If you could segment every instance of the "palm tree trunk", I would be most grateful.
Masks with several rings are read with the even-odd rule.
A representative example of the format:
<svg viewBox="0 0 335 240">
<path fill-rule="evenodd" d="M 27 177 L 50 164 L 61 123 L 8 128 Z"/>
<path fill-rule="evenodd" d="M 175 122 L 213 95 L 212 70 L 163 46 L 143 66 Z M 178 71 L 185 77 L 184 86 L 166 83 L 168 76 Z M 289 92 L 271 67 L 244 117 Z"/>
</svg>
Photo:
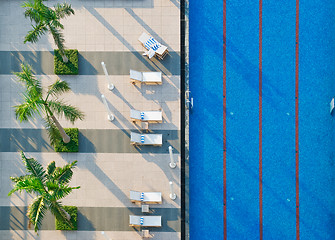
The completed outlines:
<svg viewBox="0 0 335 240">
<path fill-rule="evenodd" d="M 65 56 L 65 52 L 60 50 L 60 53 L 62 57 L 64 63 L 67 63 L 68 61 L 68 59 L 66 55 Z"/>
<path fill-rule="evenodd" d="M 52 118 L 56 126 L 60 132 L 61 136 L 62 136 L 63 140 L 64 143 L 68 143 L 70 142 L 70 138 L 65 132 L 63 128 L 58 121 L 54 116 L 55 115 L 51 114 L 51 118 Z"/>
<path fill-rule="evenodd" d="M 65 53 L 65 51 L 64 40 L 61 33 L 59 32 L 54 31 L 50 24 L 48 24 L 49 28 L 50 31 L 53 36 L 56 45 L 57 45 L 59 52 L 62 57 L 64 63 L 67 63 L 68 61 L 68 59 Z"/>
<path fill-rule="evenodd" d="M 61 209 L 66 216 L 66 217 L 69 222 L 71 218 L 70 214 L 68 214 L 62 207 Z"/>
<path fill-rule="evenodd" d="M 47 111 L 54 122 L 62 137 L 64 143 L 69 143 L 71 139 L 70 138 L 66 133 L 63 128 L 58 121 L 48 106 L 46 102 L 44 104 L 46 112 Z"/>
</svg>

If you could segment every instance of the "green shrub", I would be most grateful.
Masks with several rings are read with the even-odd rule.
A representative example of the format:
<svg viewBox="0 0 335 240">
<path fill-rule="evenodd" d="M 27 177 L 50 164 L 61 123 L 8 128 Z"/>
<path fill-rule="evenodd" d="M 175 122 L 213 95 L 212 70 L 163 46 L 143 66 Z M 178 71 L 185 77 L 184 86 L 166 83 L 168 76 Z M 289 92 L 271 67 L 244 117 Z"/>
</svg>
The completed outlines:
<svg viewBox="0 0 335 240">
<path fill-rule="evenodd" d="M 79 142 L 78 140 L 79 136 L 79 132 L 78 128 L 64 128 L 64 129 L 66 133 L 70 138 L 71 139 L 69 143 L 64 143 L 62 139 L 62 138 L 55 140 L 55 144 L 54 147 L 56 152 L 78 152 L 79 150 Z"/>
<path fill-rule="evenodd" d="M 69 61 L 66 63 L 64 63 L 61 55 L 60 54 L 58 49 L 55 49 L 54 52 L 54 70 L 55 74 L 60 75 L 78 75 L 78 50 L 76 49 L 66 49 L 65 52 L 66 56 L 67 56 Z"/>
<path fill-rule="evenodd" d="M 64 210 L 71 216 L 71 219 L 70 220 L 73 225 L 73 228 L 72 228 L 65 223 L 66 222 L 56 220 L 55 222 L 56 226 L 56 230 L 77 230 L 77 211 L 78 211 L 76 206 L 63 206 Z"/>
</svg>

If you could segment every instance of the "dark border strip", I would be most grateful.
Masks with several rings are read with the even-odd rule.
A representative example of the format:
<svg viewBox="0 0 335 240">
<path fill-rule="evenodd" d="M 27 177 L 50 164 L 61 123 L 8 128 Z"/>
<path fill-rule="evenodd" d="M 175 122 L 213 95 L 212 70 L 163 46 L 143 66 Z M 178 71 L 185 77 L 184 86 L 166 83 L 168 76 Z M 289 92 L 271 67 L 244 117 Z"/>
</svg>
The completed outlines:
<svg viewBox="0 0 335 240">
<path fill-rule="evenodd" d="M 131 130 L 127 129 L 79 129 L 79 152 L 84 153 L 145 153 L 168 154 L 168 146 L 173 146 L 175 153 L 181 153 L 181 143 L 180 139 L 181 131 L 177 130 L 156 130 L 153 132 L 163 134 L 163 143 L 161 147 L 151 146 L 142 146 L 141 148 L 130 145 L 130 134 Z M 0 128 L 0 152 L 16 152 L 20 151 L 29 152 L 55 152 L 52 146 L 51 148 L 47 132 L 45 129 L 21 128 Z M 131 131 L 137 132 L 135 129 Z"/>
<path fill-rule="evenodd" d="M 299 240 L 300 238 L 300 234 L 299 213 L 299 0 L 296 0 L 296 33 L 295 62 L 295 147 L 296 153 L 295 158 L 296 170 L 295 168 L 296 180 L 296 239 Z"/>
<path fill-rule="evenodd" d="M 101 62 L 104 61 L 110 75 L 129 75 L 129 69 L 135 69 L 139 71 L 160 71 L 167 75 L 180 75 L 180 63 L 181 53 L 179 52 L 170 51 L 168 55 L 164 59 L 164 61 L 157 61 L 153 62 L 150 60 L 140 52 L 133 52 L 111 51 L 106 52 L 98 51 L 79 51 L 78 61 L 79 67 L 79 75 L 104 75 L 103 69 L 101 67 Z M 30 64 L 36 75 L 54 75 L 54 60 L 53 51 L 0 51 L 0 74 L 12 74 L 12 72 L 17 72 L 21 71 L 20 63 L 24 62 Z"/>
<path fill-rule="evenodd" d="M 77 231 L 138 231 L 138 229 L 129 226 L 129 215 L 143 215 L 140 207 L 78 207 L 78 215 L 77 217 L 78 227 Z M 33 225 L 30 224 L 27 216 L 28 206 L 0 206 L 0 231 L 19 230 L 32 230 Z M 157 208 L 153 207 L 149 208 L 154 212 L 149 215 L 162 216 L 162 227 L 154 228 L 147 227 L 150 231 L 165 232 L 180 232 L 180 218 L 178 217 L 180 213 L 180 209 L 176 208 Z M 47 211 L 40 230 L 55 230 L 55 218 L 50 211 Z M 0 239 L 13 239 L 11 238 L 4 238 L 1 234 Z"/>
<path fill-rule="evenodd" d="M 228 239 L 227 238 L 227 214 L 226 203 L 227 195 L 226 174 L 226 0 L 224 0 L 223 3 L 223 203 L 224 213 L 223 211 L 224 225 L 223 232 L 224 236 L 224 240 Z"/>
<path fill-rule="evenodd" d="M 186 75 L 185 66 L 186 59 L 185 50 L 185 29 L 186 25 L 185 20 L 186 22 L 185 11 L 185 0 L 180 0 L 180 21 L 181 51 L 180 67 L 181 73 L 181 93 L 180 97 L 181 101 L 180 100 L 181 108 L 181 147 L 180 145 L 181 153 L 181 239 L 186 240 L 186 225 L 188 221 L 186 219 L 186 204 L 185 193 L 186 195 L 185 188 L 186 177 L 185 170 L 185 146 L 186 148 L 185 139 L 185 97 L 184 99 L 185 93 L 185 73 Z"/>
<path fill-rule="evenodd" d="M 260 227 L 260 239 L 262 240 L 263 238 L 263 201 L 262 196 L 263 198 L 262 188 L 263 190 L 262 181 L 262 0 L 260 0 L 259 5 L 259 209 L 260 207 L 259 212 L 260 217 L 259 221 Z"/>
</svg>

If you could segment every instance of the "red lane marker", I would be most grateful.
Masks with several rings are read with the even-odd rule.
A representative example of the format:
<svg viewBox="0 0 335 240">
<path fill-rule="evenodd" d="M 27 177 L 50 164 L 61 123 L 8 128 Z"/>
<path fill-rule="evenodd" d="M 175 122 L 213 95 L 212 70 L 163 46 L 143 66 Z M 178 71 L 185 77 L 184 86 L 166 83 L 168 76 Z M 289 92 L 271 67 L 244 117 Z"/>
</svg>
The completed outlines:
<svg viewBox="0 0 335 240">
<path fill-rule="evenodd" d="M 295 171 L 296 177 L 296 239 L 299 240 L 300 238 L 300 234 L 299 213 L 299 0 L 296 0 L 296 35 L 295 62 L 295 131 L 295 147 L 296 153 L 295 157 L 296 165 L 296 173 Z"/>
<path fill-rule="evenodd" d="M 260 0 L 259 5 L 259 213 L 260 217 L 259 221 L 260 227 L 260 240 L 264 239 L 263 238 L 263 214 L 262 183 L 262 0 Z"/>
<path fill-rule="evenodd" d="M 223 218 L 224 216 L 224 228 L 223 230 L 224 240 L 227 240 L 227 224 L 226 203 L 226 197 L 227 199 L 226 192 L 226 0 L 223 0 L 223 176 L 224 182 L 223 187 L 224 185 L 223 192 L 224 190 L 223 194 L 224 200 L 223 198 L 224 203 L 223 208 L 224 206 Z"/>
</svg>

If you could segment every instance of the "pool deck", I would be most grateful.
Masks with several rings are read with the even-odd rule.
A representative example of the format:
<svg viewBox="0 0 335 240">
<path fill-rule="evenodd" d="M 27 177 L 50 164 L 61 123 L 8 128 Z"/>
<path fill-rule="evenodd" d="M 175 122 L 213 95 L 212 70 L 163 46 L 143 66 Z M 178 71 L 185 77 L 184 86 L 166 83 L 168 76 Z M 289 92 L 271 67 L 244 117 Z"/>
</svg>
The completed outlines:
<svg viewBox="0 0 335 240">
<path fill-rule="evenodd" d="M 53 76 L 52 52 L 55 47 L 51 35 L 44 36 L 35 44 L 23 44 L 24 35 L 31 29 L 29 20 L 24 18 L 23 11 L 18 0 L 2 0 L 0 4 L 0 177 L 0 239 L 141 239 L 140 228 L 129 227 L 129 214 L 141 215 L 140 206 L 131 203 L 129 199 L 129 190 L 162 192 L 163 203 L 150 206 L 152 212 L 148 215 L 162 215 L 162 228 L 149 228 L 154 239 L 181 239 L 182 220 L 181 179 L 181 154 L 182 150 L 181 129 L 181 63 L 180 2 L 172 0 L 118 0 L 112 1 L 104 0 L 70 0 L 76 14 L 61 21 L 65 25 L 64 33 L 67 49 L 79 49 L 79 76 Z M 68 82 L 73 90 L 64 95 L 64 100 L 78 107 L 86 116 L 83 121 L 77 121 L 74 126 L 60 119 L 62 127 L 79 127 L 80 152 L 76 153 L 56 153 L 52 150 L 40 119 L 20 124 L 15 118 L 13 106 L 21 102 L 20 93 L 23 89 L 10 73 L 21 70 L 17 67 L 21 61 L 30 63 L 44 86 L 51 84 L 57 77 Z M 17 194 L 7 197 L 12 185 L 9 177 L 24 174 L 24 167 L 19 154 L 22 149 L 28 157 L 33 157 L 45 166 L 53 160 L 59 166 L 77 160 L 79 165 L 75 168 L 71 186 L 82 186 L 62 201 L 64 205 L 78 205 L 78 231 L 68 232 L 54 231 L 54 218 L 47 215 L 38 236 L 29 228 L 26 209 L 33 197 L 25 193 Z M 163 146 L 134 148 L 130 143 L 130 130 L 139 131 L 139 127 L 130 121 L 130 109 L 147 110 L 163 110 L 163 124 L 149 124 L 152 133 L 163 133 Z M 142 32 L 147 32 L 168 47 L 170 53 L 162 62 L 155 59 L 151 61 L 142 54 L 144 50 L 138 39 Z M 161 71 L 163 75 L 163 84 L 158 86 L 134 85 L 130 83 L 129 68 L 142 71 Z M 100 65 L 101 61 L 105 62 L 115 88 L 112 92 L 107 89 L 107 82 Z M 107 113 L 100 95 L 104 94 L 115 118 L 113 122 L 107 121 Z M 169 167 L 169 156 L 168 149 L 169 145 L 173 146 L 177 166 L 174 170 Z M 169 181 L 173 182 L 177 197 L 174 201 L 169 198 Z M 47 5 L 52 7 L 57 1 L 48 1 Z"/>
</svg>

